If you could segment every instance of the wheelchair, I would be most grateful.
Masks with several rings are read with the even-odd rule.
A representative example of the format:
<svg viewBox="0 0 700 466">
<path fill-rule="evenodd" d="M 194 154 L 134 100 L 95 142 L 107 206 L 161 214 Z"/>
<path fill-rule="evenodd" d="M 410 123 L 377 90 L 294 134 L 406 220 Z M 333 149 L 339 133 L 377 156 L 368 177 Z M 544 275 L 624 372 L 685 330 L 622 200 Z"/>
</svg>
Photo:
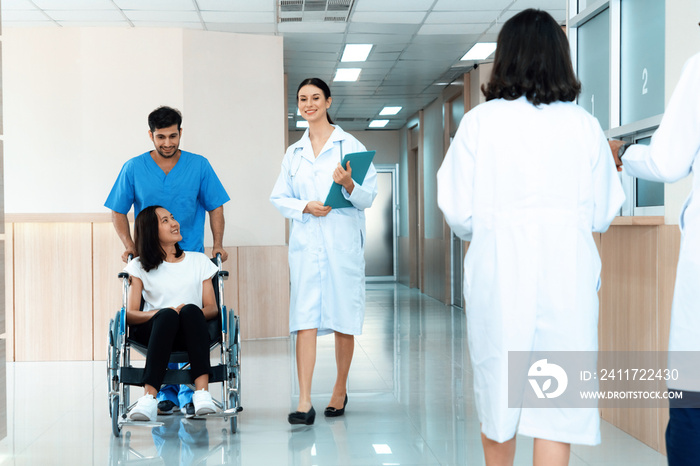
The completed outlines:
<svg viewBox="0 0 700 466">
<path fill-rule="evenodd" d="M 220 347 L 220 362 L 216 365 L 212 364 L 209 375 L 209 383 L 222 383 L 221 400 L 216 399 L 210 389 L 214 403 L 221 411 L 196 418 L 212 418 L 219 417 L 230 423 L 230 434 L 236 433 L 238 428 L 238 415 L 243 409 L 241 405 L 240 366 L 241 343 L 239 317 L 234 310 L 227 310 L 224 301 L 223 281 L 228 278 L 228 272 L 222 269 L 221 257 L 218 253 L 216 258 L 211 260 L 218 266 L 218 272 L 212 277 L 219 314 L 218 318 L 209 320 L 210 353 Z M 142 385 L 144 368 L 131 366 L 130 353 L 132 348 L 146 357 L 147 347 L 129 338 L 126 320 L 127 301 L 129 286 L 129 275 L 123 271 L 117 275 L 122 281 L 122 307 L 110 321 L 107 360 L 109 410 L 112 423 L 112 432 L 115 437 L 119 437 L 123 426 L 136 426 L 153 427 L 162 426 L 163 422 L 130 421 L 127 414 L 136 404 L 130 404 L 130 385 Z M 167 369 L 163 383 L 175 385 L 185 384 L 194 389 L 187 364 L 179 369 Z M 188 355 L 186 351 L 171 352 L 169 363 L 188 363 Z"/>
</svg>

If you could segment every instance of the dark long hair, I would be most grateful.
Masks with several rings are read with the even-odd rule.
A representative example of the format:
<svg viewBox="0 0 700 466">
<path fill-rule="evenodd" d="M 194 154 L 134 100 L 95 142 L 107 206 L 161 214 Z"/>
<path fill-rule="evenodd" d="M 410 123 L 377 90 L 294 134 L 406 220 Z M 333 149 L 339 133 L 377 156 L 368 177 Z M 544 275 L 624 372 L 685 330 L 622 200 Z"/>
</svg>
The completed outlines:
<svg viewBox="0 0 700 466">
<path fill-rule="evenodd" d="M 139 257 L 143 269 L 147 272 L 158 267 L 164 261 L 167 256 L 160 243 L 159 236 L 159 219 L 156 210 L 162 206 L 155 205 L 144 208 L 138 215 L 135 220 L 134 231 L 134 236 L 136 252 Z M 176 242 L 176 257 L 180 257 L 183 252 L 179 245 Z"/>
<path fill-rule="evenodd" d="M 302 87 L 308 85 L 312 85 L 318 87 L 323 93 L 325 98 L 327 99 L 331 97 L 331 92 L 329 87 L 324 81 L 319 78 L 305 78 L 299 85 L 297 91 L 297 104 L 299 99 L 299 92 Z M 327 119 L 330 124 L 334 124 L 327 110 L 326 113 Z"/>
<path fill-rule="evenodd" d="M 489 82 L 481 87 L 487 101 L 500 98 L 507 100 L 514 100 L 524 95 L 534 105 L 547 104 L 557 101 L 574 101 L 580 92 L 581 86 L 573 71 L 567 38 L 561 28 L 547 12 L 533 9 L 528 9 L 519 13 L 505 23 L 498 37 L 494 65 Z"/>
</svg>

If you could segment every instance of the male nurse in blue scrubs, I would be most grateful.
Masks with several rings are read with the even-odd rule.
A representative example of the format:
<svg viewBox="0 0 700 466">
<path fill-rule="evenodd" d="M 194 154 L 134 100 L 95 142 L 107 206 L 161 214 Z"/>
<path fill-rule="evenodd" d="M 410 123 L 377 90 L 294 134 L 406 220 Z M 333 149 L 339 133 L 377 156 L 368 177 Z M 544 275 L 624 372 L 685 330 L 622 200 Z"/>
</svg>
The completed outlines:
<svg viewBox="0 0 700 466">
<path fill-rule="evenodd" d="M 183 239 L 179 244 L 184 251 L 204 252 L 204 228 L 206 212 L 209 213 L 213 242 L 212 255 L 221 254 L 223 262 L 227 260 L 227 252 L 223 249 L 224 219 L 224 203 L 230 199 L 213 169 L 205 157 L 179 149 L 182 117 L 178 110 L 168 107 L 159 107 L 148 116 L 149 136 L 155 148 L 125 162 L 104 206 L 112 210 L 112 222 L 125 248 L 122 258 L 126 263 L 128 255 L 136 255 L 134 242 L 131 236 L 127 214 L 133 205 L 135 218 L 142 209 L 151 205 L 160 205 L 170 211 L 179 223 Z M 186 385 L 179 386 L 169 385 L 162 388 L 158 395 L 159 414 L 170 414 L 179 405 L 186 414 L 190 406 L 193 415 L 192 392 Z"/>
</svg>

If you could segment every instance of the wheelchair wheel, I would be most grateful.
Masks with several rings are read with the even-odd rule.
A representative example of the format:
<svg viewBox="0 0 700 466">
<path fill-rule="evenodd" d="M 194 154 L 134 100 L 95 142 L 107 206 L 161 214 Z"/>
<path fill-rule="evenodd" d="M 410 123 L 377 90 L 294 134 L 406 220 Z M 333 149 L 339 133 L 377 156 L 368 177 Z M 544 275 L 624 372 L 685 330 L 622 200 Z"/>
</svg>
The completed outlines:
<svg viewBox="0 0 700 466">
<path fill-rule="evenodd" d="M 119 419 L 120 415 L 119 410 L 119 396 L 115 394 L 112 398 L 110 413 L 112 421 L 112 427 L 113 433 L 115 437 L 120 437 L 121 428 L 119 424 Z"/>
</svg>

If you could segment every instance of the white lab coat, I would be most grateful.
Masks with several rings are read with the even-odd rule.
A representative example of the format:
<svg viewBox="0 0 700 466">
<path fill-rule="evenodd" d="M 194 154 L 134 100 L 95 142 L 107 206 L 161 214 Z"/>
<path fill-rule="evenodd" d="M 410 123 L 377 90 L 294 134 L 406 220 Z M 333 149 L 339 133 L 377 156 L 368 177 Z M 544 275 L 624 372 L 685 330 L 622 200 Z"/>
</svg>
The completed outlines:
<svg viewBox="0 0 700 466">
<path fill-rule="evenodd" d="M 623 169 L 630 175 L 658 182 L 674 182 L 698 171 L 700 159 L 700 53 L 686 61 L 681 77 L 669 102 L 659 128 L 653 135 L 649 146 L 631 145 L 622 157 Z M 680 216 L 681 242 L 674 294 L 669 342 L 669 368 L 678 369 L 681 379 L 667 382 L 670 388 L 696 391 L 700 391 L 700 357 L 675 352 L 700 352 L 700 248 L 700 200 L 698 196 L 700 189 L 700 176 L 693 177 L 693 187 L 683 206 Z"/>
<path fill-rule="evenodd" d="M 364 209 L 369 208 L 377 194 L 376 169 L 371 165 L 362 184 L 356 184 L 351 195 L 343 188 L 343 194 L 355 207 L 333 209 L 325 218 L 302 212 L 309 201 L 324 202 L 333 182 L 332 173 L 340 162 L 342 155 L 366 150 L 364 145 L 337 125 L 319 155 L 315 158 L 307 130 L 299 141 L 287 149 L 279 176 L 269 199 L 283 215 L 291 220 L 289 244 L 289 263 L 291 280 L 290 315 L 290 332 L 306 329 L 318 329 L 318 336 L 335 331 L 355 335 L 361 334 L 365 307 L 365 262 L 364 258 L 365 220 Z"/>
<path fill-rule="evenodd" d="M 573 103 L 558 102 L 535 107 L 523 97 L 513 101 L 493 100 L 478 106 L 464 116 L 438 174 L 438 204 L 452 230 L 463 239 L 471 241 L 464 263 L 464 284 L 469 349 L 473 368 L 477 410 L 484 434 L 489 438 L 501 442 L 511 439 L 516 433 L 568 443 L 597 444 L 600 440 L 597 409 L 526 409 L 508 408 L 508 351 L 597 351 L 598 291 L 601 263 L 591 231 L 606 231 L 625 199 L 608 144 L 597 120 Z"/>
</svg>

